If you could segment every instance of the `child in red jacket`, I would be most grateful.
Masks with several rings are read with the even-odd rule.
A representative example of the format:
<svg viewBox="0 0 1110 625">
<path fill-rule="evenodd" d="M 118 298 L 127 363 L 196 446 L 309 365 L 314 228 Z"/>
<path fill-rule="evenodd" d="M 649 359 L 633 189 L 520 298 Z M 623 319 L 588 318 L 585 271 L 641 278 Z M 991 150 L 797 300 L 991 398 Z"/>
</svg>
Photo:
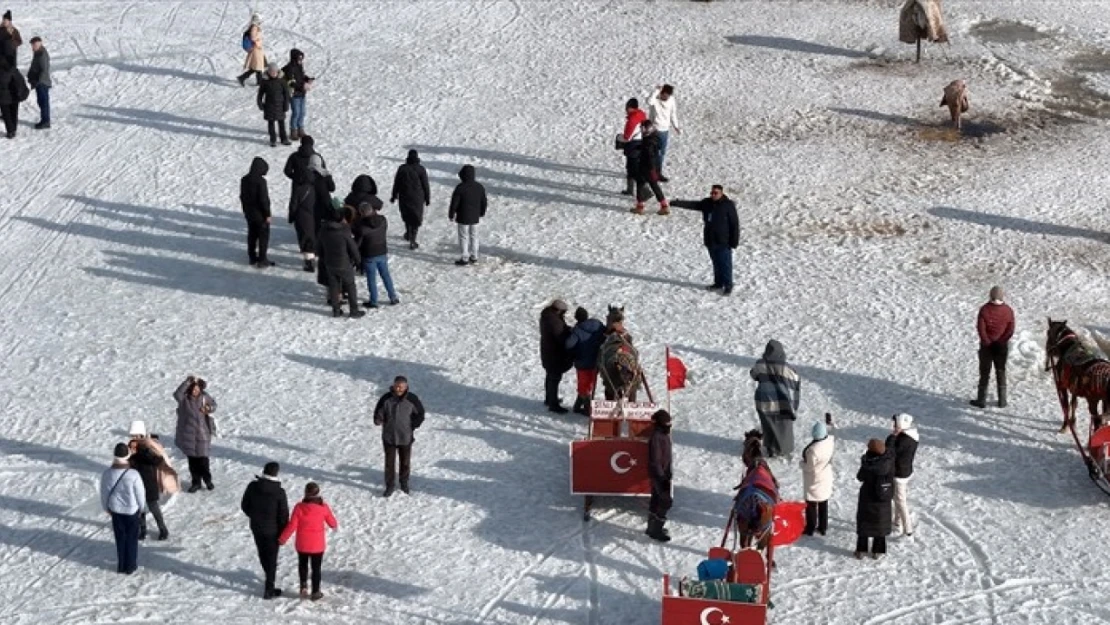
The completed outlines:
<svg viewBox="0 0 1110 625">
<path fill-rule="evenodd" d="M 338 523 L 330 508 L 320 497 L 320 488 L 316 483 L 311 482 L 306 485 L 304 499 L 295 505 L 290 519 L 279 537 L 279 544 L 284 545 L 295 531 L 297 535 L 295 546 L 298 556 L 298 569 L 300 581 L 300 598 L 309 597 L 307 586 L 308 569 L 311 562 L 312 585 L 311 600 L 316 601 L 323 597 L 320 587 L 322 558 L 326 548 L 325 525 L 337 530 Z"/>
</svg>

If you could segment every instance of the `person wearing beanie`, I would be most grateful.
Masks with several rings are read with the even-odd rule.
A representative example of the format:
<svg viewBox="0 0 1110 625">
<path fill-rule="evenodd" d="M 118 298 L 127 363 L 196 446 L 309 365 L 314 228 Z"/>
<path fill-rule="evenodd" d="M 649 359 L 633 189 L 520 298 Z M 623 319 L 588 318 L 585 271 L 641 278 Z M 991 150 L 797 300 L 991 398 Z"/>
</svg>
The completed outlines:
<svg viewBox="0 0 1110 625">
<path fill-rule="evenodd" d="M 630 212 L 639 215 L 644 214 L 645 202 L 653 195 L 659 203 L 658 215 L 669 215 L 669 204 L 659 184 L 661 176 L 658 168 L 660 147 L 660 141 L 651 121 L 645 119 L 641 124 L 641 143 L 636 180 L 636 205 Z"/>
<path fill-rule="evenodd" d="M 19 46 L 23 43 L 20 32 L 12 23 L 12 14 L 10 9 L 3 14 L 3 16 L 0 20 L 0 58 L 6 59 L 9 66 L 13 68 L 17 67 L 17 51 Z"/>
<path fill-rule="evenodd" d="M 290 62 L 282 68 L 283 79 L 287 82 L 291 90 L 290 140 L 296 140 L 304 135 L 304 122 L 306 111 L 306 95 L 313 85 L 314 78 L 306 75 L 304 67 L 304 53 L 300 50 L 295 48 L 290 51 Z"/>
<path fill-rule="evenodd" d="M 410 250 L 419 248 L 417 237 L 419 229 L 422 225 L 425 207 L 430 205 L 430 191 L 426 169 L 421 165 L 417 150 L 409 149 L 405 162 L 396 170 L 389 203 L 399 202 L 399 209 L 405 228 L 404 239 L 409 242 Z"/>
<path fill-rule="evenodd" d="M 276 146 L 280 134 L 281 145 L 291 145 L 286 133 L 285 116 L 290 109 L 292 98 L 289 84 L 281 77 L 278 63 L 272 62 L 267 66 L 265 78 L 260 80 L 257 96 L 257 106 L 264 114 L 264 118 L 267 122 L 271 148 Z"/>
<path fill-rule="evenodd" d="M 972 406 L 985 409 L 992 366 L 995 372 L 997 388 L 997 405 L 1001 408 L 1007 406 L 1007 389 L 1006 368 L 1010 340 L 1014 334 L 1015 322 L 1013 310 L 1004 300 L 1004 292 L 1001 286 L 995 286 L 990 289 L 988 302 L 979 308 L 977 320 L 977 330 L 980 345 L 978 353 L 979 371 L 978 390 L 976 399 L 969 401 Z"/>
<path fill-rule="evenodd" d="M 206 391 L 206 381 L 195 376 L 189 376 L 172 394 L 177 404 L 177 421 L 175 435 L 175 442 L 177 446 L 187 458 L 191 481 L 188 493 L 195 493 L 201 489 L 203 483 L 209 491 L 214 489 L 210 468 L 210 461 L 209 457 L 211 441 L 215 428 L 215 424 L 212 416 L 218 404 Z"/>
<path fill-rule="evenodd" d="M 397 461 L 400 460 L 400 489 L 406 494 L 410 494 L 411 450 L 415 439 L 414 434 L 425 420 L 425 410 L 417 395 L 410 391 L 408 381 L 404 376 L 397 376 L 388 392 L 381 396 L 375 407 L 373 419 L 376 426 L 382 427 L 382 439 L 385 455 L 385 466 L 384 473 L 385 489 L 382 497 L 390 497 L 394 492 L 397 475 Z"/>
<path fill-rule="evenodd" d="M 703 220 L 703 242 L 710 256 L 713 272 L 713 283 L 707 288 L 711 291 L 718 291 L 725 296 L 731 295 L 734 286 L 733 275 L 733 253 L 739 244 L 739 227 L 737 210 L 734 202 L 726 196 L 722 185 L 712 185 L 709 197 L 698 201 L 675 200 L 672 205 L 681 208 L 701 211 Z"/>
<path fill-rule="evenodd" d="M 590 317 L 588 311 L 582 307 L 578 307 L 575 312 L 576 324 L 566 339 L 565 348 L 573 359 L 573 364 L 576 370 L 577 388 L 577 395 L 573 410 L 576 413 L 589 416 L 592 399 L 594 395 L 598 373 L 598 354 L 605 337 L 605 326 L 600 320 Z"/>
<path fill-rule="evenodd" d="M 250 521 L 250 527 L 264 574 L 264 587 L 263 598 L 268 600 L 282 595 L 281 589 L 276 587 L 276 576 L 279 548 L 279 537 L 289 522 L 290 518 L 287 496 L 278 478 L 280 467 L 277 462 L 269 462 L 264 466 L 262 474 L 248 485 L 241 499 L 241 509 Z"/>
<path fill-rule="evenodd" d="M 545 394 L 544 404 L 551 413 L 564 414 L 569 411 L 562 405 L 558 393 L 563 376 L 572 366 L 572 356 L 567 348 L 567 341 L 571 333 L 565 319 L 569 307 L 562 299 L 555 299 L 547 306 L 541 310 L 539 318 L 540 348 L 541 363 L 545 373 L 545 380 L 544 384 Z"/>
<path fill-rule="evenodd" d="M 835 450 L 835 438 L 828 433 L 827 421 L 816 421 L 811 428 L 812 440 L 803 450 L 800 463 L 803 474 L 803 485 L 806 505 L 804 534 L 811 537 L 815 531 L 822 536 L 826 535 L 828 520 L 828 501 L 831 497 L 834 478 L 832 462 Z"/>
<path fill-rule="evenodd" d="M 894 529 L 906 537 L 912 537 L 913 529 L 908 502 L 908 485 L 913 473 L 913 465 L 918 445 L 919 433 L 912 416 L 905 413 L 898 413 L 893 416 L 893 432 L 886 438 L 885 447 L 894 451 L 894 468 L 893 521 Z"/>
<path fill-rule="evenodd" d="M 40 37 L 36 36 L 30 40 L 33 58 L 27 73 L 27 81 L 36 94 L 37 103 L 40 110 L 40 121 L 33 127 L 37 129 L 49 129 L 51 124 L 50 105 L 50 89 L 52 85 L 50 70 L 50 55 L 44 46 Z"/>
<path fill-rule="evenodd" d="M 266 66 L 266 59 L 263 47 L 263 40 L 260 16 L 256 13 L 252 13 L 250 23 L 243 36 L 243 47 L 247 53 L 244 65 L 245 72 L 236 78 L 240 85 L 244 87 L 247 79 L 253 74 L 256 78 L 256 84 L 261 84 L 263 71 Z"/>
<path fill-rule="evenodd" d="M 870 552 L 872 558 L 877 559 L 886 553 L 886 537 L 891 533 L 894 468 L 894 459 L 893 450 L 887 448 L 883 441 L 878 439 L 871 439 L 868 443 L 866 452 L 861 458 L 861 466 L 857 473 L 857 480 L 861 482 L 857 506 L 856 525 L 857 541 L 854 556 L 860 560 L 865 553 Z"/>
<path fill-rule="evenodd" d="M 793 454 L 794 448 L 793 426 L 800 403 L 800 379 L 796 371 L 788 365 L 784 348 L 780 342 L 772 339 L 767 344 L 762 358 L 758 360 L 750 371 L 750 377 L 758 383 L 755 392 L 755 405 L 760 421 L 767 458 Z"/>
<path fill-rule="evenodd" d="M 122 442 L 115 445 L 112 465 L 102 473 L 100 484 L 100 499 L 103 510 L 111 516 L 118 561 L 117 572 L 130 575 L 137 570 L 138 543 L 140 528 L 140 515 L 146 511 L 146 494 L 141 476 L 131 466 L 129 460 L 130 452 L 127 444 Z"/>
<path fill-rule="evenodd" d="M 449 208 L 449 220 L 457 224 L 460 258 L 455 264 L 459 266 L 472 265 L 478 262 L 479 250 L 479 224 L 481 219 L 485 217 L 487 209 L 487 194 L 483 185 L 476 180 L 476 168 L 468 163 L 462 167 L 458 174 L 461 182 L 454 189 Z"/>
<path fill-rule="evenodd" d="M 296 536 L 295 547 L 298 555 L 298 569 L 300 585 L 300 597 L 317 601 L 324 596 L 320 590 L 322 561 L 326 548 L 326 526 L 336 531 L 338 523 L 330 507 L 321 499 L 319 486 L 312 481 L 305 485 L 305 495 L 301 502 L 295 505 L 291 516 L 280 535 L 278 543 L 283 546 L 295 532 Z M 311 595 L 309 595 L 307 583 L 310 563 L 311 565 Z"/>
<path fill-rule="evenodd" d="M 646 113 L 639 108 L 639 101 L 635 98 L 631 98 L 626 103 L 625 109 L 626 117 L 622 133 L 617 136 L 617 148 L 623 151 L 625 158 L 626 188 L 621 194 L 631 196 L 635 193 L 636 181 L 639 175 L 642 138 L 641 123 L 647 119 Z"/>
<path fill-rule="evenodd" d="M 671 537 L 665 527 L 668 511 L 673 506 L 672 489 L 673 472 L 671 431 L 672 417 L 666 410 L 658 410 L 652 416 L 653 428 L 648 443 L 648 467 L 651 489 L 648 523 L 645 533 L 654 540 L 667 543 Z"/>
<path fill-rule="evenodd" d="M 169 494 L 176 493 L 179 488 L 177 475 L 170 463 L 169 457 L 155 435 L 148 435 L 144 421 L 133 421 L 129 433 L 130 439 L 128 443 L 130 464 L 139 474 L 142 480 L 146 497 L 145 501 L 146 509 L 153 517 L 159 529 L 158 541 L 168 540 L 169 535 L 160 504 L 160 496 L 162 492 Z M 140 517 L 139 541 L 145 540 L 147 535 L 147 521 L 145 511 Z"/>
</svg>

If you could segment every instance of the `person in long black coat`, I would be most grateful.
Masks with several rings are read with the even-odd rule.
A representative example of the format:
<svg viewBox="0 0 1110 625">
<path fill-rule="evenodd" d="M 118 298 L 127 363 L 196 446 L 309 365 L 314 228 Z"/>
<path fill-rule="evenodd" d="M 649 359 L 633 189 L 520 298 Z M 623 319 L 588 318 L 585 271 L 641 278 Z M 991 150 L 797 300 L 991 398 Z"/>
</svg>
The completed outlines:
<svg viewBox="0 0 1110 625">
<path fill-rule="evenodd" d="M 289 508 L 286 494 L 277 478 L 280 468 L 278 462 L 268 462 L 265 466 L 262 474 L 247 486 L 241 501 L 241 510 L 248 516 L 258 555 L 265 576 L 264 599 L 270 599 L 282 595 L 281 590 L 275 586 L 279 547 L 278 538 L 289 520 Z"/>
<path fill-rule="evenodd" d="M 265 178 L 269 169 L 268 163 L 260 157 L 255 157 L 252 162 L 249 173 L 241 179 L 240 193 L 241 207 L 248 225 L 247 244 L 249 261 L 251 265 L 261 269 L 274 265 L 267 257 L 271 219 L 271 204 L 268 192 L 268 186 Z"/>
<path fill-rule="evenodd" d="M 456 261 L 456 265 L 474 264 L 478 261 L 479 247 L 478 223 L 485 216 L 487 208 L 487 196 L 484 186 L 476 181 L 476 169 L 470 164 L 463 166 L 458 174 L 461 181 L 454 190 L 449 209 L 449 220 L 457 223 L 459 244 L 461 251 L 460 260 Z"/>
<path fill-rule="evenodd" d="M 376 182 L 372 177 L 366 174 L 363 174 L 356 177 L 352 184 L 351 190 L 344 200 L 343 204 L 355 209 L 359 209 L 363 203 L 370 203 L 374 210 L 380 211 L 383 206 L 383 202 L 377 197 L 378 189 Z"/>
<path fill-rule="evenodd" d="M 291 145 L 286 132 L 285 115 L 290 110 L 292 97 L 289 85 L 282 77 L 277 63 L 269 63 L 264 79 L 260 82 L 257 97 L 258 108 L 264 113 L 264 118 L 267 122 L 271 148 L 276 146 L 278 138 L 278 130 L 280 130 L 280 140 L 283 145 Z"/>
<path fill-rule="evenodd" d="M 653 430 L 648 443 L 648 468 L 651 492 L 649 503 L 649 516 L 646 534 L 655 540 L 667 543 L 671 538 L 665 527 L 668 512 L 673 505 L 672 490 L 673 469 L 672 464 L 671 416 L 666 410 L 659 410 L 652 415 Z"/>
<path fill-rule="evenodd" d="M 326 173 L 326 164 L 322 157 L 314 150 L 314 139 L 310 136 L 306 135 L 301 138 L 299 148 L 288 157 L 282 173 L 291 180 L 291 191 L 288 215 L 288 221 L 295 226 L 299 249 L 304 259 L 304 272 L 316 272 L 317 226 L 317 203 L 319 194 L 317 188 L 317 176 L 312 167 L 313 156 L 319 157 L 321 167 Z M 331 176 L 327 176 L 322 182 L 326 193 L 326 188 Z"/>
<path fill-rule="evenodd" d="M 0 116 L 3 120 L 7 139 L 14 139 L 17 133 L 19 105 L 28 98 L 30 91 L 22 74 L 4 57 L 0 57 Z"/>
<path fill-rule="evenodd" d="M 405 228 L 404 240 L 409 241 L 410 249 L 418 249 L 417 235 L 423 220 L 424 208 L 430 204 L 430 191 L 426 169 L 420 164 L 420 160 L 417 150 L 413 149 L 408 152 L 405 163 L 399 167 L 395 176 L 390 199 L 391 203 L 399 201 L 399 209 Z"/>
<path fill-rule="evenodd" d="M 351 318 L 358 318 L 364 316 L 365 312 L 359 309 L 355 279 L 354 267 L 361 264 L 361 257 L 350 228 L 354 216 L 349 208 L 344 208 L 341 219 L 327 221 L 322 224 L 319 236 L 319 256 L 327 278 L 328 300 L 331 305 L 334 318 L 342 315 L 341 300 L 341 289 L 348 294 Z"/>
<path fill-rule="evenodd" d="M 892 517 L 893 483 L 895 471 L 895 457 L 892 449 L 888 449 L 882 440 L 872 439 L 868 443 L 867 452 L 861 459 L 861 465 L 856 478 L 861 482 L 858 499 L 856 520 L 857 542 L 854 554 L 858 560 L 869 551 L 869 541 L 871 557 L 876 559 L 886 553 L 886 538 L 892 531 Z"/>
<path fill-rule="evenodd" d="M 545 397 L 544 404 L 551 413 L 566 414 L 569 410 L 562 406 L 558 393 L 563 375 L 573 366 L 573 356 L 566 347 L 566 341 L 571 331 L 565 320 L 569 307 L 565 301 L 557 299 L 541 311 L 539 323 L 541 363 L 545 371 Z"/>
</svg>

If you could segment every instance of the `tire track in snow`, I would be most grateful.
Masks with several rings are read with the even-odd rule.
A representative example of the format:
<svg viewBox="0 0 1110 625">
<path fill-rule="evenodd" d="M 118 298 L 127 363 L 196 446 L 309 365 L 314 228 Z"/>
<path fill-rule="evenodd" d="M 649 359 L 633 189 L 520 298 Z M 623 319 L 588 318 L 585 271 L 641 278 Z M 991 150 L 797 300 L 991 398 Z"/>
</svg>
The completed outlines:
<svg viewBox="0 0 1110 625">
<path fill-rule="evenodd" d="M 599 592 L 598 571 L 595 558 L 594 559 L 592 541 L 590 535 L 590 529 L 587 525 L 581 535 L 581 543 L 588 573 L 589 584 L 588 601 L 588 621 L 589 625 L 599 625 L 600 621 L 600 607 Z"/>
</svg>

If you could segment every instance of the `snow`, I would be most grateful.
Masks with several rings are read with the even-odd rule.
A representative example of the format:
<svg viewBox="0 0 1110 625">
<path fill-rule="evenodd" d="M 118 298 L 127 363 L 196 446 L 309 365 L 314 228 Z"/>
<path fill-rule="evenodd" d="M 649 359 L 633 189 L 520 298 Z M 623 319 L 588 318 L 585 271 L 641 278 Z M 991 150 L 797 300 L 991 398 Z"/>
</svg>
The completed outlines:
<svg viewBox="0 0 1110 625">
<path fill-rule="evenodd" d="M 897 1 L 471 2 L 259 2 L 271 58 L 300 47 L 319 86 L 309 96 L 307 125 L 343 192 L 358 173 L 370 172 L 385 190 L 409 146 L 420 150 L 434 187 L 419 252 L 402 248 L 392 205 L 392 271 L 403 302 L 356 321 L 331 319 L 313 277 L 299 271 L 293 233 L 283 219 L 288 187 L 280 169 L 289 150 L 268 148 L 253 91 L 237 86 L 248 3 L 39 2 L 11 6 L 25 40 L 41 34 L 52 54 L 54 129 L 37 133 L 35 105 L 24 104 L 18 139 L 6 143 L 0 187 L 0 333 L 5 373 L 0 379 L 0 586 L 2 622 L 467 623 L 658 623 L 662 574 L 692 575 L 706 548 L 719 540 L 740 468 L 740 433 L 756 425 L 747 370 L 770 337 L 780 339 L 803 377 L 802 443 L 812 421 L 831 411 L 840 425 L 830 534 L 782 550 L 774 580 L 773 623 L 1109 623 L 1105 504 L 1059 426 L 1059 408 L 1042 360 L 1046 315 L 1105 335 L 1106 281 L 1108 34 L 1100 2 L 964 2 L 946 5 L 952 46 L 926 46 L 920 67 L 896 37 Z M 665 547 L 644 537 L 645 500 L 601 500 L 589 525 L 568 493 L 567 443 L 586 431 L 580 419 L 542 412 L 536 324 L 539 309 L 556 296 L 601 314 L 609 302 L 623 302 L 655 389 L 662 387 L 665 344 L 690 367 L 691 387 L 675 394 L 676 505 Z M 116 576 L 110 527 L 96 500 L 96 479 L 133 418 L 172 439 L 174 386 L 190 372 L 205 376 L 220 406 L 221 435 L 212 446 L 215 491 L 175 497 L 166 507 L 171 540 L 143 544 L 137 576 Z M 631 216 L 613 143 L 625 99 L 664 81 L 675 84 L 684 134 L 671 138 L 669 195 L 696 199 L 720 182 L 741 207 L 742 236 L 731 299 L 705 293 L 710 274 L 697 214 Z M 315 479 L 341 521 L 324 561 L 324 602 L 262 601 L 260 572 L 238 496 L 270 459 L 279 460 L 291 500 Z M 879 562 L 853 560 L 856 468 L 867 438 L 884 436 L 898 410 L 916 415 L 922 444 L 909 496 L 919 527 Z M 414 495 L 382 499 L 380 436 L 369 418 L 373 402 L 398 373 L 407 376 L 431 413 L 414 446 Z M 994 282 L 1005 285 L 1020 319 L 1010 362 L 1010 408 L 975 411 L 965 404 L 976 383 L 974 312 Z M 236 184 L 256 154 L 268 158 L 275 213 L 273 271 L 246 267 Z M 458 268 L 446 204 L 459 166 L 473 162 L 492 199 L 478 267 Z M 957 77 L 971 87 L 970 137 L 955 141 L 939 103 L 942 87 Z M 781 461 L 773 465 L 788 497 L 801 498 L 800 470 Z M 279 577 L 287 593 L 296 590 L 295 557 L 286 548 Z"/>
</svg>

